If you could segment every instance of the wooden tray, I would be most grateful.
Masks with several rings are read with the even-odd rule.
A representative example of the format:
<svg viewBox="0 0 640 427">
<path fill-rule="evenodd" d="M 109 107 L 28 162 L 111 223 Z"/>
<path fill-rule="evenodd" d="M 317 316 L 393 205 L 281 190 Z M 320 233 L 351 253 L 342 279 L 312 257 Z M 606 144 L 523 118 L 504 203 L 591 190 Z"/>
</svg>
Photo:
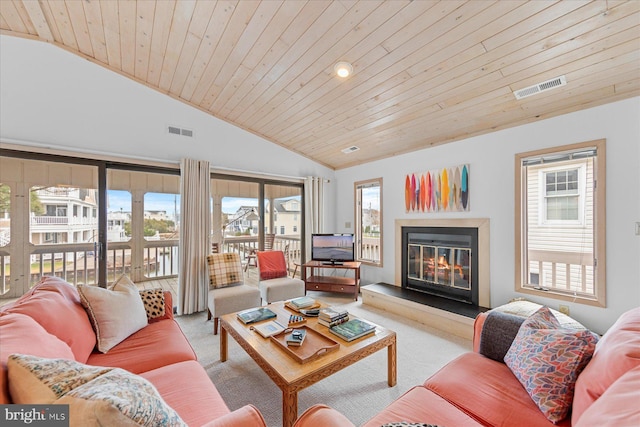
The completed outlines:
<svg viewBox="0 0 640 427">
<path fill-rule="evenodd" d="M 291 333 L 292 327 L 278 334 L 271 336 L 270 339 L 298 362 L 303 364 L 314 360 L 325 354 L 338 349 L 340 344 L 330 338 L 325 336 L 310 328 L 303 326 L 295 329 L 306 329 L 306 337 L 302 345 L 298 347 L 294 346 L 287 346 L 285 339 L 286 335 Z"/>
</svg>

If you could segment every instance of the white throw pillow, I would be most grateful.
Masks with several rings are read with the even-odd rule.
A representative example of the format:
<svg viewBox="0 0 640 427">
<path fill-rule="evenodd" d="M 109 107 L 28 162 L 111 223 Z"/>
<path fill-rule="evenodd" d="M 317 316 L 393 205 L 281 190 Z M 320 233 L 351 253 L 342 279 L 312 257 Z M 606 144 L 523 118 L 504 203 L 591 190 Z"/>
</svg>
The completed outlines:
<svg viewBox="0 0 640 427">
<path fill-rule="evenodd" d="M 78 290 L 82 303 L 88 314 L 96 333 L 98 350 L 103 353 L 107 353 L 112 348 L 131 335 L 144 327 L 148 324 L 146 311 L 138 289 L 127 276 L 123 275 L 119 278 L 111 289 L 107 289 L 96 286 L 78 285 Z"/>
</svg>

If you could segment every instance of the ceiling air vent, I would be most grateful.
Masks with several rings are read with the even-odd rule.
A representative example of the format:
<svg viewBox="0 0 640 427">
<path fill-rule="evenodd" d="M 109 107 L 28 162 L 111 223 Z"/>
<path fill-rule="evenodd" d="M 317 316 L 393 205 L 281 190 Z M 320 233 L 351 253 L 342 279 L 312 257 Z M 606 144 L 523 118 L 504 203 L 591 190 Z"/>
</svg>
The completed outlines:
<svg viewBox="0 0 640 427">
<path fill-rule="evenodd" d="M 360 150 L 360 148 L 356 146 L 352 146 L 341 150 L 343 153 L 347 154 Z"/>
<path fill-rule="evenodd" d="M 532 86 L 515 91 L 513 92 L 517 100 L 540 93 L 549 90 L 562 86 L 566 85 L 566 76 L 563 75 L 559 77 L 548 80 L 544 82 L 539 83 Z"/>
<path fill-rule="evenodd" d="M 173 126 L 168 126 L 168 133 L 171 134 L 180 135 L 188 137 L 193 137 L 193 131 L 188 129 L 185 129 Z"/>
</svg>

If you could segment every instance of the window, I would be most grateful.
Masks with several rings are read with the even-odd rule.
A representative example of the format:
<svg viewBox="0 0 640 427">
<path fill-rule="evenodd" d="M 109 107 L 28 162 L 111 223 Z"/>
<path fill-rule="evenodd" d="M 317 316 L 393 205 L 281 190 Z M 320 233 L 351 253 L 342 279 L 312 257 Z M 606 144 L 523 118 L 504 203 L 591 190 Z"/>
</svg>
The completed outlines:
<svg viewBox="0 0 640 427">
<path fill-rule="evenodd" d="M 544 218 L 546 223 L 552 223 L 555 221 L 567 223 L 569 222 L 578 223 L 582 220 L 580 206 L 585 196 L 584 192 L 585 186 L 579 184 L 585 182 L 586 177 L 581 172 L 585 169 L 582 166 L 573 168 L 557 170 L 551 169 L 541 169 L 540 173 L 542 182 L 545 182 L 544 199 L 541 204 L 544 208 Z"/>
<path fill-rule="evenodd" d="M 355 183 L 355 234 L 356 260 L 378 266 L 382 266 L 382 214 L 381 210 L 382 202 L 382 177 L 370 180 Z"/>
<path fill-rule="evenodd" d="M 516 155 L 516 210 L 516 291 L 530 294 L 600 306 L 605 305 L 605 140 L 600 140 Z"/>
<path fill-rule="evenodd" d="M 179 231 L 178 226 L 179 220 L 180 194 L 168 193 L 146 192 L 144 195 L 144 218 L 143 233 L 146 240 L 174 240 L 179 239 Z"/>
<path fill-rule="evenodd" d="M 281 226 L 280 229 L 280 234 L 282 235 L 286 234 L 285 231 L 285 226 Z"/>
<path fill-rule="evenodd" d="M 9 185 L 0 182 L 0 247 L 6 246 L 10 243 L 11 217 L 10 213 L 11 211 L 11 189 Z M 0 289 L 2 285 L 0 282 Z"/>
</svg>

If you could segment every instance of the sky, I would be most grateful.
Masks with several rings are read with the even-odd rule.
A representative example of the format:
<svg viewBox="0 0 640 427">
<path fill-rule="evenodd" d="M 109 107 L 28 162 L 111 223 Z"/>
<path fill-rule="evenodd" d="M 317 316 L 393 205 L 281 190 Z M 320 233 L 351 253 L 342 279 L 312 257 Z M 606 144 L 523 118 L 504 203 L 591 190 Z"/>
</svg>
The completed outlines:
<svg viewBox="0 0 640 427">
<path fill-rule="evenodd" d="M 378 187 L 374 188 L 362 188 L 362 198 L 364 208 L 369 208 L 379 210 L 380 208 L 380 201 L 379 197 L 380 189 L 381 188 Z"/>
<path fill-rule="evenodd" d="M 166 211 L 168 215 L 173 215 L 174 207 L 174 199 L 176 208 L 179 212 L 180 206 L 180 195 L 161 193 L 145 193 L 145 210 L 153 210 Z M 131 195 L 128 191 L 108 190 L 107 194 L 108 208 L 108 212 L 116 212 L 121 210 L 125 212 L 131 212 Z M 222 200 L 222 210 L 224 213 L 233 214 L 242 206 L 258 206 L 258 200 L 255 198 L 244 198 L 224 197 Z"/>
</svg>

